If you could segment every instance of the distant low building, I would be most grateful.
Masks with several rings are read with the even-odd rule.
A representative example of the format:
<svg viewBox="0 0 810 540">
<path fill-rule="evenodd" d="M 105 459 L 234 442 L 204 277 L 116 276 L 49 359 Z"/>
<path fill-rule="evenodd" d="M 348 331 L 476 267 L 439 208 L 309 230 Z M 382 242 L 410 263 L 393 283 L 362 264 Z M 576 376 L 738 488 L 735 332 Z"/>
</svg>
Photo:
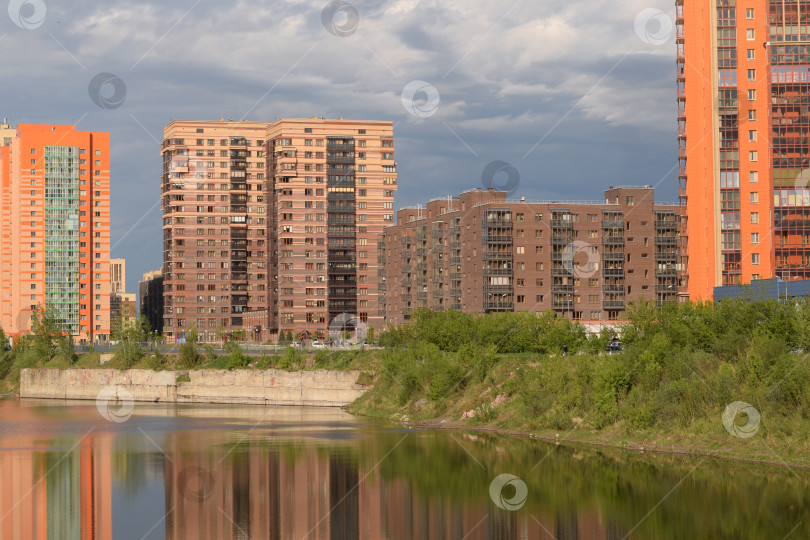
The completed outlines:
<svg viewBox="0 0 810 540">
<path fill-rule="evenodd" d="M 135 293 L 117 293 L 111 295 L 110 300 L 111 317 L 112 325 L 114 329 L 126 324 L 135 320 L 137 316 L 136 297 Z"/>
<path fill-rule="evenodd" d="M 139 294 L 140 314 L 147 318 L 152 330 L 162 334 L 163 330 L 163 313 L 164 309 L 163 282 L 163 274 L 161 269 L 143 274 L 143 279 L 139 284 Z"/>
<path fill-rule="evenodd" d="M 713 290 L 714 301 L 721 301 L 725 299 L 750 298 L 751 300 L 782 299 L 802 297 L 810 295 L 810 280 L 784 281 L 780 279 L 753 280 L 749 285 L 727 286 L 715 287 Z"/>
</svg>

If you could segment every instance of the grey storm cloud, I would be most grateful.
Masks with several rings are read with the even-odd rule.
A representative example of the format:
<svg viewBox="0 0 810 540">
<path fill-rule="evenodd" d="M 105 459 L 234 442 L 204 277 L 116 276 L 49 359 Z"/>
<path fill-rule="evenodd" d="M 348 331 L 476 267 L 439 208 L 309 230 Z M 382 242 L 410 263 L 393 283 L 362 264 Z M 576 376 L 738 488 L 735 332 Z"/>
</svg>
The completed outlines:
<svg viewBox="0 0 810 540">
<path fill-rule="evenodd" d="M 400 181 L 395 206 L 400 207 L 478 187 L 487 164 L 501 160 L 519 171 L 521 182 L 512 196 L 530 199 L 599 199 L 610 184 L 655 184 L 659 200 L 674 200 L 677 192 L 675 120 L 674 39 L 661 44 L 646 42 L 638 36 L 638 14 L 651 9 L 673 16 L 672 0 L 573 0 L 563 3 L 546 0 L 491 2 L 483 0 L 426 0 L 346 1 L 359 15 L 359 24 L 345 33 L 327 31 L 321 15 L 330 2 L 308 0 L 215 2 L 211 0 L 147 1 L 40 0 L 22 3 L 16 17 L 0 15 L 0 70 L 5 76 L 0 92 L 1 115 L 26 123 L 77 123 L 79 129 L 111 132 L 112 152 L 112 256 L 128 258 L 128 291 L 134 291 L 141 274 L 162 264 L 161 216 L 159 207 L 162 129 L 171 119 L 245 118 L 252 120 L 318 116 L 388 120 L 394 121 Z M 434 87 L 441 100 L 431 115 L 413 115 L 402 105 L 402 91 L 413 81 L 423 81 Z M 103 99 L 92 99 L 91 81 L 102 72 L 120 78 L 122 85 L 101 88 Z M 97 106 L 114 97 L 116 107 Z"/>
</svg>

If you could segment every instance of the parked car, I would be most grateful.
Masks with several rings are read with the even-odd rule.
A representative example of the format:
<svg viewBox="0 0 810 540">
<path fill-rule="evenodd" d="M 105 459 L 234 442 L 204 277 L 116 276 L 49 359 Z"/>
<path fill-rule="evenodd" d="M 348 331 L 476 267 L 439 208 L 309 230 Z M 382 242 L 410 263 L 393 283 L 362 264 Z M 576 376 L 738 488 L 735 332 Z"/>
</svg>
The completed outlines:
<svg viewBox="0 0 810 540">
<path fill-rule="evenodd" d="M 608 344 L 608 351 L 612 353 L 613 352 L 619 352 L 622 350 L 621 345 L 621 343 L 617 341 L 613 341 Z"/>
<path fill-rule="evenodd" d="M 326 344 L 317 340 L 313 340 L 311 343 L 312 348 L 315 349 L 324 349 L 326 348 Z"/>
</svg>

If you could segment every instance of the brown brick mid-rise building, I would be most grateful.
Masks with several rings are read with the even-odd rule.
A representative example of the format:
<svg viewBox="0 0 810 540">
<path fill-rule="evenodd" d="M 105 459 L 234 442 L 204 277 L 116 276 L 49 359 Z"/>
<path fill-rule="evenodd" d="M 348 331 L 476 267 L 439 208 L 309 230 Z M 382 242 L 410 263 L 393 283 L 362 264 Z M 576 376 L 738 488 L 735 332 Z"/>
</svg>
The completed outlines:
<svg viewBox="0 0 810 540">
<path fill-rule="evenodd" d="M 414 309 L 455 310 L 471 313 L 486 313 L 502 311 L 553 311 L 582 322 L 621 321 L 627 303 L 644 297 L 658 302 L 675 301 L 678 293 L 676 269 L 678 205 L 654 205 L 654 190 L 649 187 L 612 187 L 605 192 L 605 202 L 541 203 L 507 201 L 505 192 L 475 190 L 463 193 L 459 197 L 429 201 L 425 208 L 410 208 L 397 211 L 397 225 L 386 228 L 380 238 L 380 274 L 382 298 L 379 311 L 390 323 L 399 324 L 407 320 Z"/>
<path fill-rule="evenodd" d="M 162 188 L 164 217 L 164 335 L 170 340 L 181 338 L 193 327 L 203 341 L 216 341 L 233 332 L 274 336 L 279 330 L 326 335 L 331 320 L 361 321 L 380 327 L 384 321 L 378 314 L 376 239 L 386 224 L 393 223 L 393 197 L 396 186 L 392 123 L 385 122 L 316 119 L 283 119 L 276 122 L 174 121 L 166 127 L 162 149 L 164 168 Z M 263 325 L 256 316 L 245 317 L 246 312 L 266 312 Z"/>
</svg>

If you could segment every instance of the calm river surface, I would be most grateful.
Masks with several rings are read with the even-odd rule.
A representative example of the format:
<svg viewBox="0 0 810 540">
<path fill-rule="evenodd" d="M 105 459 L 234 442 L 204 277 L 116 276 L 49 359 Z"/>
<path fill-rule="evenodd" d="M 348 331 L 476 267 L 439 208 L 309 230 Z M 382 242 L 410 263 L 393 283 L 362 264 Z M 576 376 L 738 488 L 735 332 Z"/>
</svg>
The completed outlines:
<svg viewBox="0 0 810 540">
<path fill-rule="evenodd" d="M 650 456 L 550 445 L 541 442 L 466 433 L 410 430 L 328 409 L 203 406 L 136 405 L 132 415 L 106 420 L 93 403 L 0 401 L 0 538 L 5 539 L 395 539 L 485 539 L 530 538 L 583 539 L 810 538 L 810 484 L 807 471 L 673 456 Z"/>
</svg>

